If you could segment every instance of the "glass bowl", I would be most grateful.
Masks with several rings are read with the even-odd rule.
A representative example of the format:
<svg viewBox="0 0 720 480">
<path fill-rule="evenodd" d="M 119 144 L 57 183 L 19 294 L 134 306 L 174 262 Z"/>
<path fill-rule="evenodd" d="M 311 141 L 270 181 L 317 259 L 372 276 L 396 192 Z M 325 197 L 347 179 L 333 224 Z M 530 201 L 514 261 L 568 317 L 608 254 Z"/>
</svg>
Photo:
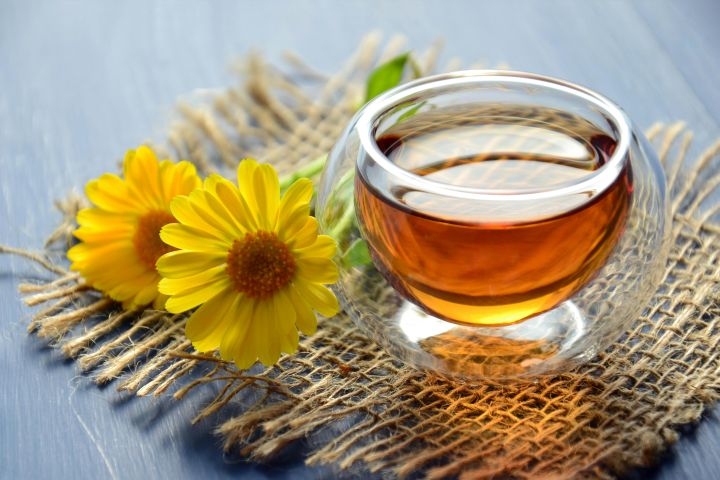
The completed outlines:
<svg viewBox="0 0 720 480">
<path fill-rule="evenodd" d="M 664 173 L 652 149 L 618 106 L 600 94 L 564 81 L 521 72 L 480 70 L 457 72 L 415 80 L 376 97 L 357 113 L 331 151 L 318 190 L 316 213 L 322 228 L 338 237 L 340 278 L 336 287 L 341 303 L 357 325 L 388 352 L 409 365 L 465 379 L 529 377 L 565 371 L 595 356 L 617 338 L 642 311 L 659 283 L 667 253 L 669 220 Z"/>
</svg>

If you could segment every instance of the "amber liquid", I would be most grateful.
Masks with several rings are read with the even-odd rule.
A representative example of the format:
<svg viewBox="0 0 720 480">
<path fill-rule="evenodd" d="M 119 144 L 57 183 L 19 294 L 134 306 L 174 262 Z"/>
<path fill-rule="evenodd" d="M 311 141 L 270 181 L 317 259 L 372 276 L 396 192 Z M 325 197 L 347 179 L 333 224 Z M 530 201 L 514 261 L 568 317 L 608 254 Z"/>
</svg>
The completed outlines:
<svg viewBox="0 0 720 480">
<path fill-rule="evenodd" d="M 399 292 L 431 314 L 458 323 L 482 325 L 510 324 L 551 309 L 581 289 L 605 263 L 624 227 L 632 192 L 631 172 L 627 166 L 615 181 L 600 192 L 543 202 L 507 203 L 497 209 L 493 204 L 474 206 L 465 201 L 394 187 L 379 176 L 378 170 L 356 172 L 356 207 L 360 224 L 377 268 Z M 606 163 L 617 145 L 613 139 L 584 120 L 553 111 L 502 106 L 490 112 L 481 109 L 423 112 L 378 136 L 377 143 L 391 161 L 407 171 L 440 183 L 499 191 L 565 185 L 582 179 Z"/>
</svg>

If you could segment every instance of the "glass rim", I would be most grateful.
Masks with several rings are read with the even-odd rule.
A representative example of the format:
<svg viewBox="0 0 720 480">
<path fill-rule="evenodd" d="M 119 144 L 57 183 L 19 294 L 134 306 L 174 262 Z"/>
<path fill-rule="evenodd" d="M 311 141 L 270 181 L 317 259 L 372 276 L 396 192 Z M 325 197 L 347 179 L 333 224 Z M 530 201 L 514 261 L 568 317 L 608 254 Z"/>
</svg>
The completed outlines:
<svg viewBox="0 0 720 480">
<path fill-rule="evenodd" d="M 391 89 L 367 103 L 357 114 L 356 128 L 362 147 L 375 163 L 393 177 L 402 180 L 402 185 L 416 188 L 445 196 L 474 200 L 515 200 L 520 201 L 539 200 L 575 194 L 597 194 L 608 188 L 617 178 L 624 168 L 630 146 L 631 130 L 629 120 L 620 107 L 606 97 L 590 89 L 556 78 L 525 72 L 505 70 L 464 70 L 421 78 Z M 617 145 L 609 160 L 599 168 L 576 180 L 553 185 L 519 189 L 485 189 L 455 185 L 434 181 L 408 171 L 390 161 L 378 146 L 375 135 L 377 123 L 380 118 L 402 104 L 421 99 L 427 92 L 475 85 L 489 82 L 532 86 L 550 89 L 581 99 L 597 107 L 606 114 L 617 132 Z"/>
</svg>

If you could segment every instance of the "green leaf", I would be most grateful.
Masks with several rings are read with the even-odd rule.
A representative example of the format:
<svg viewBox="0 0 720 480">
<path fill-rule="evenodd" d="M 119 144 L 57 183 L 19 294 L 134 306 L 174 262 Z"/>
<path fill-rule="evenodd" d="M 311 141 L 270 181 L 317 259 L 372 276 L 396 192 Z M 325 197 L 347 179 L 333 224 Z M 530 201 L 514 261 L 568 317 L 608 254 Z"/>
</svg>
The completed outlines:
<svg viewBox="0 0 720 480">
<path fill-rule="evenodd" d="M 356 239 L 342 256 L 342 260 L 343 264 L 349 267 L 356 267 L 370 264 L 372 260 L 366 243 L 363 239 Z"/>
<path fill-rule="evenodd" d="M 375 97 L 396 86 L 401 83 L 405 67 L 410 57 L 410 53 L 404 53 L 379 66 L 372 72 L 368 78 L 366 86 L 366 93 L 365 102 L 369 101 Z"/>
</svg>

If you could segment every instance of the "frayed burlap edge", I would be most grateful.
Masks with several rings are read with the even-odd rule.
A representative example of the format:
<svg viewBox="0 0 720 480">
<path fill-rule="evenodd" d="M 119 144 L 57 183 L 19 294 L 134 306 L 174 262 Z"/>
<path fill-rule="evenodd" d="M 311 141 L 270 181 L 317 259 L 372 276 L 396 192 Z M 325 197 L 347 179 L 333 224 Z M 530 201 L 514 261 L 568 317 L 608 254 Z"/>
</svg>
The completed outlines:
<svg viewBox="0 0 720 480">
<path fill-rule="evenodd" d="M 529 384 L 458 384 L 403 367 L 367 340 L 344 315 L 322 320 L 316 334 L 301 341 L 299 354 L 284 357 L 274 368 L 242 372 L 212 356 L 194 354 L 183 334 L 185 317 L 151 310 L 122 312 L 117 305 L 85 286 L 79 277 L 49 260 L 48 256 L 0 246 L 0 251 L 30 257 L 56 276 L 50 282 L 19 286 L 27 306 L 43 305 L 31 319 L 30 330 L 52 342 L 101 384 L 118 378 L 118 388 L 141 395 L 159 395 L 170 390 L 177 400 L 202 384 L 218 384 L 218 395 L 198 412 L 198 421 L 233 403 L 241 412 L 223 421 L 217 429 L 228 448 L 259 462 L 273 457 L 294 441 L 307 438 L 312 448 L 308 464 L 335 464 L 341 469 L 359 468 L 390 475 L 436 478 L 607 478 L 637 466 L 648 465 L 677 438 L 676 427 L 698 420 L 703 410 L 717 399 L 720 392 L 718 292 L 720 279 L 718 204 L 720 141 L 692 162 L 686 157 L 692 137 L 680 123 L 671 126 L 655 125 L 647 132 L 667 170 L 672 201 L 674 242 L 663 283 L 647 310 L 624 337 L 590 364 L 574 372 Z M 291 56 L 295 75 L 289 75 L 253 57 L 241 65 L 243 84 L 190 105 L 181 105 L 179 122 L 172 126 L 168 144 L 174 157 L 192 160 L 204 172 L 230 170 L 241 157 L 252 156 L 274 163 L 282 173 L 327 151 L 351 116 L 361 98 L 364 78 L 375 63 L 400 51 L 401 39 L 391 39 L 381 53 L 379 35 L 370 35 L 340 73 L 326 79 Z M 75 195 L 59 205 L 66 218 L 50 239 L 54 246 L 70 240 L 75 214 L 85 201 Z M 425 71 L 431 71 L 438 51 L 435 47 L 425 56 Z"/>
</svg>

